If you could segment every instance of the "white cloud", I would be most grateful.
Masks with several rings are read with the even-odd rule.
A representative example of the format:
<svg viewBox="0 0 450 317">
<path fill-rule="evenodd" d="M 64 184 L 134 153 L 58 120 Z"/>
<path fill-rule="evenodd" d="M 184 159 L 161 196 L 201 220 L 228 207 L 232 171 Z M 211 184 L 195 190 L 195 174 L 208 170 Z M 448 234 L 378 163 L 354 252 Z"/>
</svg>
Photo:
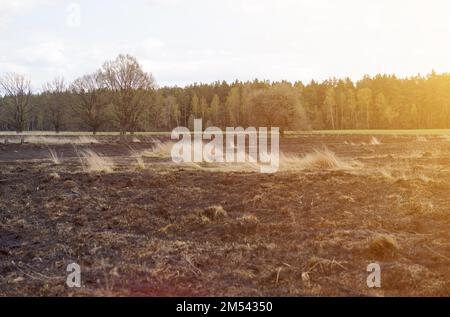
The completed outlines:
<svg viewBox="0 0 450 317">
<path fill-rule="evenodd" d="M 151 5 L 166 6 L 173 6 L 179 4 L 180 0 L 146 0 L 147 3 Z"/>
<path fill-rule="evenodd" d="M 19 15 L 26 14 L 36 8 L 43 6 L 49 5 L 55 2 L 55 0 L 0 0 L 0 31 L 6 27 L 8 23 L 14 16 Z"/>
<path fill-rule="evenodd" d="M 45 42 L 40 42 L 28 47 L 22 48 L 19 51 L 19 57 L 22 62 L 29 64 L 38 65 L 42 67 L 56 67 L 64 65 L 66 63 L 66 59 L 64 51 L 64 47 L 63 43 L 55 41 L 49 41 Z"/>
<path fill-rule="evenodd" d="M 147 56 L 154 56 L 158 54 L 164 54 L 165 45 L 163 41 L 157 38 L 147 38 L 140 43 L 138 48 L 138 52 Z"/>
<path fill-rule="evenodd" d="M 82 8 L 82 24 L 77 28 L 65 28 L 66 6 L 73 0 L 0 0 L 0 20 L 4 20 L 3 29 L 0 23 L 0 75 L 6 71 L 27 72 L 37 86 L 59 74 L 70 80 L 99 68 L 105 60 L 113 59 L 120 53 L 129 53 L 137 57 L 147 71 L 151 71 L 162 84 L 184 84 L 203 81 L 263 78 L 274 80 L 284 79 L 308 81 L 312 78 L 322 79 L 332 76 L 351 76 L 356 79 L 365 73 L 373 74 L 379 72 L 413 74 L 434 68 L 438 71 L 450 71 L 450 42 L 446 41 L 450 26 L 445 16 L 450 9 L 450 2 L 442 0 L 400 0 L 393 2 L 389 0 L 229 0 L 225 1 L 191 0 L 134 0 L 128 3 L 118 0 L 99 1 L 75 0 Z"/>
<path fill-rule="evenodd" d="M 0 0 L 0 16 L 7 16 L 21 14 L 26 13 L 33 9 L 37 7 L 43 6 L 51 4 L 55 2 L 55 0 Z"/>
</svg>

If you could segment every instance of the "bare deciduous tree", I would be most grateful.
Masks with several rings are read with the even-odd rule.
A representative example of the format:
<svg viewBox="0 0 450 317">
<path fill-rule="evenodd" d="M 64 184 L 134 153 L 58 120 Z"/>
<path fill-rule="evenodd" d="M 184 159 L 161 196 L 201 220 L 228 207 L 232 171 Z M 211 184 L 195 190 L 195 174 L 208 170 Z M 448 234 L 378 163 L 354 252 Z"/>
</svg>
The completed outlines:
<svg viewBox="0 0 450 317">
<path fill-rule="evenodd" d="M 62 127 L 64 119 L 64 106 L 66 89 L 66 85 L 63 77 L 57 77 L 51 82 L 44 84 L 43 89 L 43 95 L 47 108 L 49 112 L 50 120 L 53 126 L 56 133 L 58 133 Z"/>
<path fill-rule="evenodd" d="M 101 69 L 101 76 L 104 83 L 113 93 L 113 109 L 121 134 L 126 134 L 127 131 L 134 132 L 138 126 L 138 121 L 145 108 L 146 102 L 150 101 L 149 94 L 151 89 L 155 88 L 155 82 L 152 75 L 143 71 L 142 67 L 135 58 L 129 55 L 119 55 L 115 60 L 106 62 Z"/>
<path fill-rule="evenodd" d="M 105 121 L 105 108 L 110 102 L 101 80 L 99 71 L 98 73 L 89 74 L 75 80 L 71 86 L 72 93 L 77 97 L 77 102 L 73 104 L 73 109 L 90 128 L 94 135 L 98 132 L 99 129 Z"/>
<path fill-rule="evenodd" d="M 0 87 L 5 96 L 7 122 L 19 133 L 22 132 L 25 128 L 28 116 L 31 111 L 31 88 L 30 81 L 20 74 L 10 73 L 0 79 Z"/>
</svg>

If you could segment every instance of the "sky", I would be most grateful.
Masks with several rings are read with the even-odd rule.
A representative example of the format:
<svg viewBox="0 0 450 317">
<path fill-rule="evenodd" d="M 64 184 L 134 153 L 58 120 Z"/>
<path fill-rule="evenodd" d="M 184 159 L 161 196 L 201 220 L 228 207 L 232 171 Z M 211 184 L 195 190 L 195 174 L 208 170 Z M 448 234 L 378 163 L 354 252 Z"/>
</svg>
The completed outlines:
<svg viewBox="0 0 450 317">
<path fill-rule="evenodd" d="M 428 73 L 433 69 L 438 72 L 450 72 L 450 21 L 448 17 L 450 1 L 443 0 L 193 0 L 11 0 L 0 0 L 0 76 L 9 72 L 21 73 L 31 79 L 34 89 L 58 76 L 63 76 L 69 81 L 98 69 L 107 60 L 114 59 L 119 53 L 128 53 L 135 56 L 146 71 L 152 73 L 160 86 L 183 86 L 188 84 L 203 82 L 263 79 L 274 81 L 283 80 L 308 82 L 312 79 L 323 80 L 332 77 L 349 77 L 356 80 L 366 74 L 373 75 L 379 73 L 395 74 L 401 77 Z"/>
</svg>

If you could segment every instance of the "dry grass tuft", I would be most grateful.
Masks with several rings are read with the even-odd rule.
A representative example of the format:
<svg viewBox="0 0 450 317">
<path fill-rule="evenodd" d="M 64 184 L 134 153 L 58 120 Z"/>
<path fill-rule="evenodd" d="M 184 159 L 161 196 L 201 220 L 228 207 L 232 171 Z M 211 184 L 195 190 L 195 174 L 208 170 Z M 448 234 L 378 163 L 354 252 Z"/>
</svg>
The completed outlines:
<svg viewBox="0 0 450 317">
<path fill-rule="evenodd" d="M 326 148 L 320 150 L 314 150 L 314 152 L 306 154 L 304 157 L 297 157 L 280 154 L 280 165 L 282 169 L 292 170 L 299 169 L 352 169 L 353 167 L 349 164 L 337 157 L 335 153 Z"/>
<path fill-rule="evenodd" d="M 112 173 L 114 165 L 111 159 L 98 154 L 92 150 L 88 149 L 89 150 L 84 150 L 79 153 L 80 158 L 85 172 L 99 172 Z"/>
<path fill-rule="evenodd" d="M 172 147 L 173 147 L 175 143 L 170 141 L 168 142 L 162 142 L 158 140 L 152 150 L 143 151 L 141 155 L 147 157 L 167 158 L 172 156 L 171 155 Z"/>
<path fill-rule="evenodd" d="M 340 195 L 337 200 L 339 200 L 337 201 L 343 204 L 350 203 L 354 203 L 355 201 L 353 197 L 346 195 Z"/>
<path fill-rule="evenodd" d="M 50 173 L 49 175 L 49 179 L 54 180 L 60 180 L 61 177 L 60 176 L 58 173 L 54 172 L 55 173 Z"/>
<path fill-rule="evenodd" d="M 136 164 L 136 169 L 140 170 L 144 170 L 146 167 L 144 160 L 142 156 L 135 156 Z"/>
<path fill-rule="evenodd" d="M 371 145 L 380 145 L 382 144 L 380 140 L 377 138 L 373 136 L 371 139 L 370 144 Z"/>
<path fill-rule="evenodd" d="M 428 142 L 428 139 L 424 136 L 417 136 L 416 141 L 419 142 Z"/>
<path fill-rule="evenodd" d="M 337 157 L 335 153 L 326 148 L 322 149 L 317 149 L 313 152 L 307 154 L 303 157 L 298 157 L 291 155 L 280 153 L 280 170 L 290 171 L 293 170 L 316 169 L 352 169 L 355 167 L 360 165 L 360 163 L 352 160 L 351 162 L 345 162 Z M 214 162 L 213 157 L 209 158 L 213 162 L 211 163 L 204 162 L 195 164 L 196 169 L 197 168 L 207 169 L 212 171 L 233 172 L 252 172 L 260 170 L 260 163 L 244 162 Z M 170 141 L 168 142 L 157 142 L 153 149 L 144 151 L 140 153 L 140 156 L 158 158 L 171 158 L 171 151 L 174 143 Z M 247 152 L 246 154 L 247 160 L 249 159 Z"/>
<path fill-rule="evenodd" d="M 260 221 L 259 220 L 255 215 L 251 214 L 246 214 L 237 219 L 240 224 L 244 226 L 254 226 L 258 225 Z"/>
<path fill-rule="evenodd" d="M 135 165 L 136 169 L 139 170 L 144 170 L 146 167 L 143 156 L 143 154 L 133 149 L 131 149 L 131 157 L 132 157 L 136 160 Z"/>
<path fill-rule="evenodd" d="M 393 257 L 397 251 L 398 251 L 399 247 L 396 241 L 392 236 L 380 234 L 374 237 L 370 242 L 369 248 L 369 252 L 374 256 L 381 259 L 391 257 Z"/>
<path fill-rule="evenodd" d="M 212 205 L 214 206 L 210 206 L 204 209 L 204 213 L 203 214 L 210 219 L 214 220 L 218 220 L 223 219 L 228 217 L 228 214 L 224 208 L 220 205 Z"/>
<path fill-rule="evenodd" d="M 60 165 L 62 160 L 61 159 L 58 155 L 56 151 L 52 149 L 49 148 L 49 159 L 56 165 Z"/>
<path fill-rule="evenodd" d="M 396 176 L 395 178 L 391 170 L 389 170 L 385 168 L 380 168 L 379 171 L 381 175 L 382 176 L 390 180 L 396 180 Z"/>
</svg>

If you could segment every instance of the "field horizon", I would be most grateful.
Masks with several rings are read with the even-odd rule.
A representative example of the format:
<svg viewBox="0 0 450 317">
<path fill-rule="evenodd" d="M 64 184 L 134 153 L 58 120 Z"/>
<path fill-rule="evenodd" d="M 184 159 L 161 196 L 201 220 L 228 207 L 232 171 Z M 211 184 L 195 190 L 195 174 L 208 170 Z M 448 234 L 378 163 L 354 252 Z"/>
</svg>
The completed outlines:
<svg viewBox="0 0 450 317">
<path fill-rule="evenodd" d="M 304 130 L 296 131 L 288 130 L 284 132 L 286 136 L 323 134 L 324 135 L 450 135 L 450 129 L 361 129 L 353 130 Z M 26 131 L 18 133 L 13 131 L 0 131 L 0 136 L 30 136 L 34 135 L 41 136 L 106 136 L 120 136 L 120 132 L 113 132 L 99 131 L 94 134 L 92 132 L 84 131 L 62 131 L 58 132 L 52 131 L 39 131 L 35 130 L 33 131 Z M 126 134 L 129 136 L 137 135 L 136 136 L 142 135 L 171 136 L 171 131 L 149 131 L 147 132 L 141 131 Z"/>
</svg>

